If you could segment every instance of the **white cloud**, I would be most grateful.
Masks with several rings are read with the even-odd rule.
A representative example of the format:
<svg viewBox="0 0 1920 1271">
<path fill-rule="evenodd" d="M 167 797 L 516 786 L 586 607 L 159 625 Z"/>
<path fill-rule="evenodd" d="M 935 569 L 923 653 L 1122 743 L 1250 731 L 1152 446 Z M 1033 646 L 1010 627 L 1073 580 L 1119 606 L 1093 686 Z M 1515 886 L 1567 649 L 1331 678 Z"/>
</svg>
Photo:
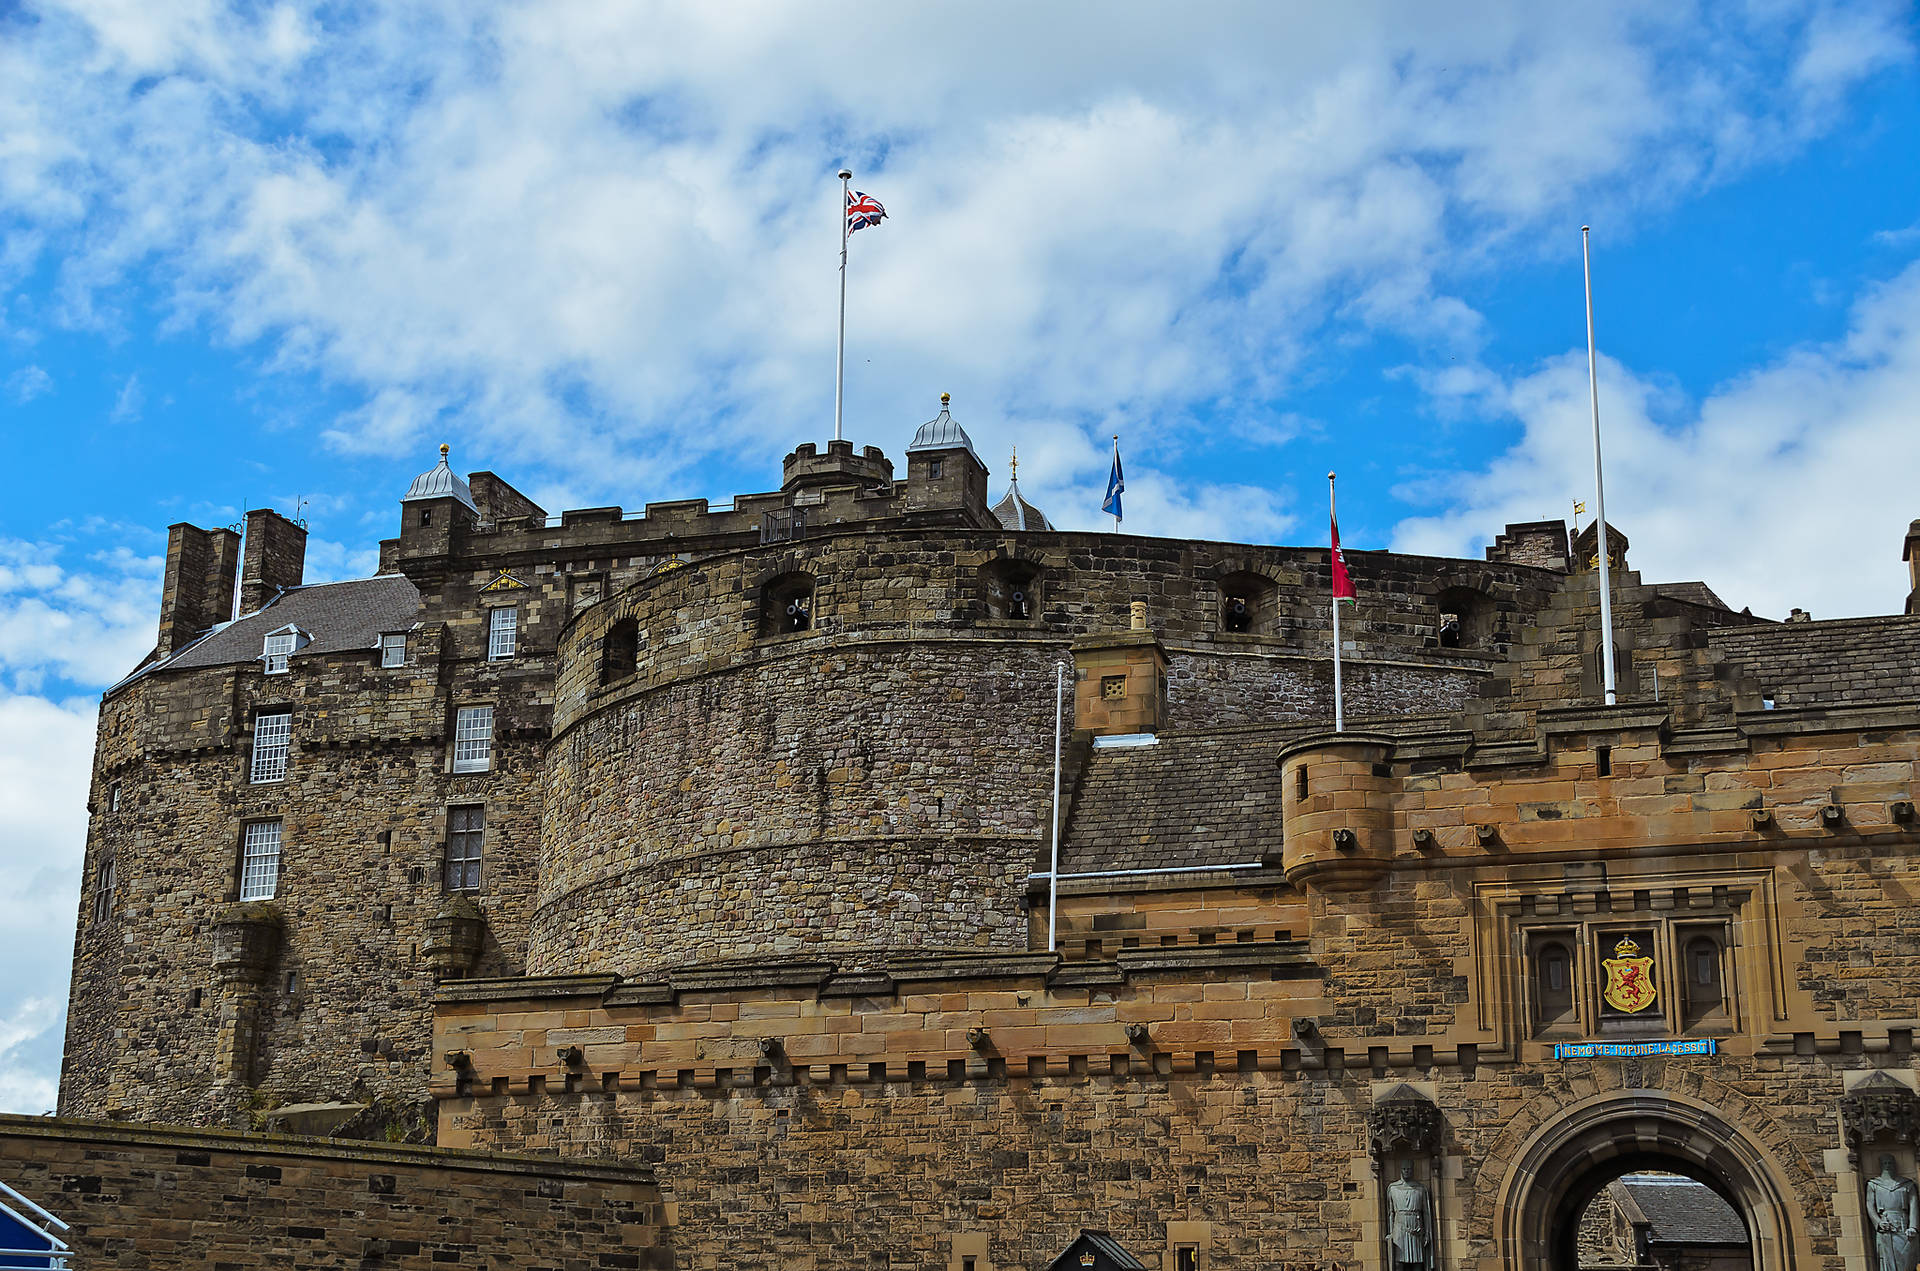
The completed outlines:
<svg viewBox="0 0 1920 1271">
<path fill-rule="evenodd" d="M 145 395 L 137 373 L 128 376 L 121 386 L 110 412 L 110 421 L 116 424 L 137 423 L 144 414 Z"/>
<path fill-rule="evenodd" d="M 50 374 L 38 365 L 28 365 L 13 373 L 5 382 L 5 391 L 17 404 L 24 405 L 39 397 L 54 391 L 54 382 Z"/>
<path fill-rule="evenodd" d="M 64 1016 L 84 845 L 95 714 L 92 702 L 57 703 L 0 692 L 0 826 L 0 879 L 0 963 L 9 970 L 0 988 L 0 1110 L 36 1114 L 52 1109 L 64 1029 Z"/>
<path fill-rule="evenodd" d="M 1900 554 L 1908 521 L 1920 513 L 1912 475 L 1920 466 L 1920 431 L 1914 428 L 1914 403 L 1920 400 L 1920 270 L 1919 263 L 1857 302 L 1844 339 L 1801 349 L 1718 389 L 1693 408 L 1611 360 L 1602 361 L 1601 389 L 1609 521 L 1629 535 L 1631 563 L 1650 581 L 1706 580 L 1729 604 L 1779 618 L 1796 605 L 1824 618 L 1901 611 L 1909 585 Z M 1429 390 L 1461 407 L 1517 420 L 1525 431 L 1518 442 L 1484 470 L 1426 482 L 1421 490 L 1431 496 L 1446 481 L 1453 506 L 1443 515 L 1407 520 L 1395 532 L 1395 549 L 1458 556 L 1505 522 L 1558 514 L 1576 497 L 1592 501 L 1591 425 L 1585 353 L 1576 351 L 1509 382 L 1485 373 L 1428 381 Z"/>
<path fill-rule="evenodd" d="M 79 571 L 61 563 L 69 544 L 0 539 L 0 687 L 37 688 L 48 675 L 82 686 L 105 686 L 129 672 L 154 645 L 163 558 L 140 556 L 121 545 L 93 555 Z"/>
<path fill-rule="evenodd" d="M 714 454 L 769 460 L 830 405 L 837 163 L 851 161 L 894 218 L 853 241 L 848 414 L 864 440 L 911 425 L 872 414 L 945 388 L 1087 441 L 1112 409 L 1146 420 L 1201 399 L 1270 392 L 1288 383 L 1317 332 L 1382 328 L 1470 354 L 1481 319 L 1447 288 L 1451 273 L 1485 266 L 1572 202 L 1656 204 L 1805 142 L 1847 86 L 1909 52 L 1901 7 L 1781 4 L 1730 15 L 1661 2 L 1565 9 L 1374 4 L 1304 14 L 1256 4 L 1207 6 L 1170 23 L 1157 5 L 1110 4 L 1098 24 L 1046 7 L 922 8 L 467 5 L 372 7 L 348 13 L 74 0 L 0 48 L 0 201 L 30 227 L 39 252 L 61 251 L 66 321 L 112 328 L 128 271 L 155 262 L 175 278 L 173 319 L 237 341 L 265 340 L 279 366 L 312 368 L 364 394 L 327 434 L 343 450 L 391 453 L 466 434 L 508 463 L 547 468 L 591 498 L 653 488 Z M 1071 446 L 1090 466 L 1056 479 L 1097 480 L 1096 446 Z"/>
</svg>

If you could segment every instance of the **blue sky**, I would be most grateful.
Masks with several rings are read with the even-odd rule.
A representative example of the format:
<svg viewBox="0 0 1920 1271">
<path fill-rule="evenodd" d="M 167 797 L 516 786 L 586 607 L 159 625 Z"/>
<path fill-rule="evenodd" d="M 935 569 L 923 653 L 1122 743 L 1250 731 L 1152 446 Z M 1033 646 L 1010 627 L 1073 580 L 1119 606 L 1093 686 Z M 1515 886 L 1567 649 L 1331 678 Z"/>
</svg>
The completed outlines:
<svg viewBox="0 0 1920 1271">
<path fill-rule="evenodd" d="M 1920 509 L 1920 177 L 1914 11 L 1902 4 L 1759 0 L 1747 4 L 1210 6 L 1173 24 L 1156 6 L 622 6 L 0 0 L 0 426 L 12 475 L 0 516 L 0 963 L 0 1107 L 41 1111 L 53 1097 L 96 696 L 151 646 L 166 525 L 226 523 L 267 504 L 310 520 L 310 579 L 368 572 L 406 484 L 446 440 L 461 470 L 494 469 L 554 509 L 768 489 L 786 450 L 831 430 L 838 166 L 849 163 L 892 216 L 852 241 L 847 431 L 896 455 L 945 390 L 1001 485 L 1008 446 L 1020 445 L 1023 489 L 1063 525 L 1097 529 L 1109 434 L 1124 435 L 1130 532 L 1323 542 L 1324 472 L 1337 467 L 1349 546 L 1473 554 L 1508 520 L 1562 515 L 1591 489 L 1578 226 L 1592 222 L 1611 512 L 1649 575 L 1705 579 L 1734 605 L 1828 616 L 1897 611 L 1905 594 L 1899 534 Z"/>
</svg>

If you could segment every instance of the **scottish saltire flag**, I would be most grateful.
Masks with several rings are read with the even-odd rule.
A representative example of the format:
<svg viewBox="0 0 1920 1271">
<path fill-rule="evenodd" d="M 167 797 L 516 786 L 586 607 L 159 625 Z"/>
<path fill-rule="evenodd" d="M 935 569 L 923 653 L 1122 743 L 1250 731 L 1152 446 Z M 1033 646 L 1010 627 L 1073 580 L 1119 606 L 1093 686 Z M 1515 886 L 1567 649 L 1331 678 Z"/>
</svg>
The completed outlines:
<svg viewBox="0 0 1920 1271">
<path fill-rule="evenodd" d="M 863 192 L 849 190 L 846 194 L 847 233 L 878 224 L 887 215 L 883 206 L 871 196 Z"/>
<path fill-rule="evenodd" d="M 1118 521 L 1122 516 L 1122 496 L 1124 489 L 1124 481 L 1117 440 L 1106 495 L 1102 507 L 1103 512 L 1114 516 Z"/>
</svg>

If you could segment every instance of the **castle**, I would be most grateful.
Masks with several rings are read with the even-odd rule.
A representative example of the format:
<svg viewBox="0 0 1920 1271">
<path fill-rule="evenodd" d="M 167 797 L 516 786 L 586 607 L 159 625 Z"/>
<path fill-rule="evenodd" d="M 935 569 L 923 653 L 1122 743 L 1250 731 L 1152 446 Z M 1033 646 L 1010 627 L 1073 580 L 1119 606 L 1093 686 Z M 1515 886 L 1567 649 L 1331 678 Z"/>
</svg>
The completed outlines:
<svg viewBox="0 0 1920 1271">
<path fill-rule="evenodd" d="M 799 445 L 770 494 L 549 514 L 491 472 L 456 477 L 447 456 L 411 484 L 373 578 L 303 586 L 304 527 L 265 509 L 235 530 L 171 527 L 156 650 L 102 701 L 59 1119 L 0 1118 L 4 1180 L 73 1224 L 74 1246 L 123 1265 L 1099 1268 L 1571 1268 L 1582 1207 L 1623 1173 L 1652 1169 L 1699 1179 L 1739 1213 L 1755 1267 L 1878 1270 L 1870 1176 L 1915 1176 L 1920 965 L 1920 520 L 1904 543 L 1915 590 L 1905 616 L 1773 623 L 1730 608 L 1702 583 L 1642 581 L 1609 530 L 1619 704 L 1601 702 L 1596 530 L 1510 524 L 1479 561 L 1349 551 L 1360 600 L 1343 617 L 1346 729 L 1333 729 L 1328 550 L 1059 531 L 1009 483 L 1003 498 L 946 404 L 906 447 L 904 474 L 876 447 Z"/>
</svg>

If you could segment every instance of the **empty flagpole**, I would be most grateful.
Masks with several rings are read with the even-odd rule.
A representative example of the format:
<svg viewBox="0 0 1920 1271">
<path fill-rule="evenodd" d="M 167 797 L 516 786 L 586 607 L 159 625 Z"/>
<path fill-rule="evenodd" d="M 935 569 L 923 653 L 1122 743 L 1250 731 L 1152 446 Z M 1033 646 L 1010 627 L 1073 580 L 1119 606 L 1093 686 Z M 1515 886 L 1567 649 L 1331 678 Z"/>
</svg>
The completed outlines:
<svg viewBox="0 0 1920 1271">
<path fill-rule="evenodd" d="M 1597 363 L 1594 331 L 1589 238 L 1590 227 L 1582 225 L 1581 229 L 1585 283 L 1586 313 L 1596 495 L 1596 515 L 1602 637 L 1602 656 L 1605 705 L 1616 705 L 1616 676 L 1610 591 L 1610 566 L 1605 515 L 1600 421 L 1597 386 Z"/>
<path fill-rule="evenodd" d="M 1343 694 L 1338 586 L 1330 583 L 1332 612 L 1333 663 L 1335 706 L 1335 732 L 1344 732 Z M 1335 497 L 1335 472 L 1329 471 L 1328 476 L 1329 486 L 1330 520 L 1333 527 L 1333 534 L 1337 537 L 1337 507 Z M 1339 549 L 1335 540 L 1330 547 L 1330 566 L 1337 566 Z"/>
<path fill-rule="evenodd" d="M 834 441 L 842 440 L 843 424 L 845 317 L 847 285 L 848 237 L 848 222 L 847 207 L 850 200 L 850 181 L 853 174 L 849 169 L 843 168 L 837 173 L 843 184 L 843 196 L 839 211 L 841 233 L 840 272 L 840 294 Z"/>
<path fill-rule="evenodd" d="M 1066 663 L 1056 662 L 1056 725 L 1049 886 L 1048 951 L 1053 952 L 1056 948 L 1059 866 L 1060 799 L 1064 688 L 1066 673 Z"/>
</svg>

